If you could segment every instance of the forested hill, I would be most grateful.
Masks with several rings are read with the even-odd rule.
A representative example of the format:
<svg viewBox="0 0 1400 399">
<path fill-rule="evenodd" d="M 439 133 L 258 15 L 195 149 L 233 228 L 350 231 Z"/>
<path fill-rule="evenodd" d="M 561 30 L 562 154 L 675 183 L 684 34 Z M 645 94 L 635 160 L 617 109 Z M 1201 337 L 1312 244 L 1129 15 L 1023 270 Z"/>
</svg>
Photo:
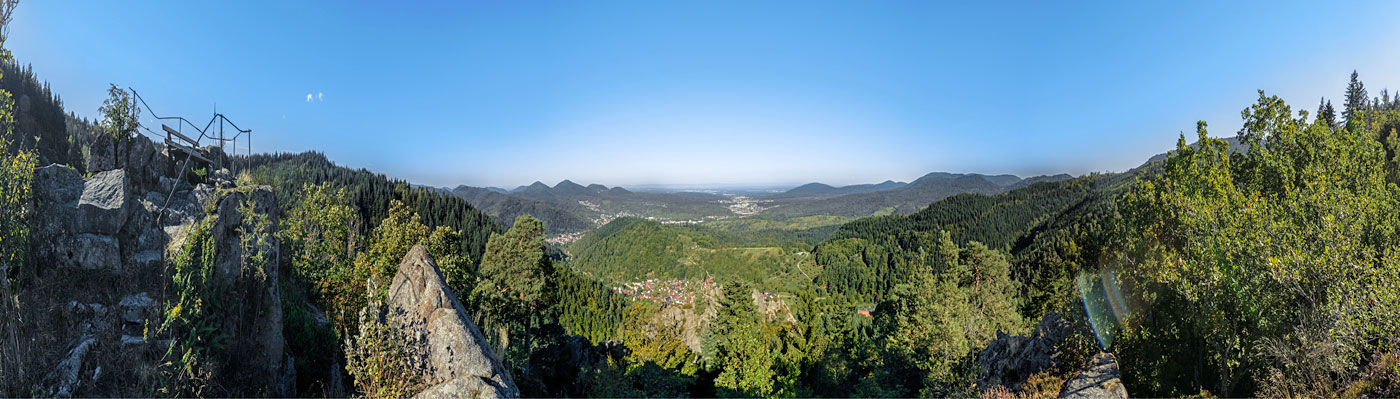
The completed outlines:
<svg viewBox="0 0 1400 399">
<path fill-rule="evenodd" d="M 945 231 L 958 246 L 978 242 L 1009 253 L 1017 266 L 1012 272 L 1028 291 L 1039 286 L 1040 291 L 1026 293 L 1043 300 L 1035 303 L 1044 304 L 1050 297 L 1061 298 L 1072 288 L 1061 283 L 1030 284 L 1070 274 L 1071 262 L 1082 262 L 1080 247 L 1091 247 L 1105 222 L 1115 210 L 1113 203 L 1136 179 L 1153 175 L 1161 169 L 1162 162 L 1149 162 L 1147 166 L 1122 173 L 1096 174 L 1060 181 L 1042 181 L 1001 194 L 959 194 L 933 203 L 916 213 L 857 219 L 843 225 L 815 248 L 816 261 L 826 268 L 820 278 L 832 292 L 847 295 L 855 301 L 880 300 L 888 290 L 908 276 L 918 250 Z M 1037 305 L 1040 312 L 1026 312 L 1031 318 L 1043 314 L 1044 306 Z"/>
<path fill-rule="evenodd" d="M 413 187 L 404 181 L 395 179 L 363 169 L 358 170 L 336 165 L 319 152 L 305 152 L 297 154 L 256 154 L 250 157 L 236 157 L 234 165 L 238 171 L 248 171 L 256 181 L 271 185 L 279 198 L 296 198 L 305 185 L 329 184 L 347 189 L 347 197 L 357 212 L 360 220 L 368 222 L 362 226 L 357 226 L 358 234 L 365 236 L 387 216 L 392 200 L 402 201 L 415 211 L 428 227 L 447 226 L 460 232 L 460 249 L 475 262 L 479 262 L 490 235 L 504 231 L 500 223 L 462 199 L 435 188 Z M 283 212 L 298 206 L 297 201 L 282 201 Z"/>
<path fill-rule="evenodd" d="M 809 262 L 807 239 L 814 241 L 829 232 L 831 226 L 785 229 L 758 229 L 738 231 L 727 231 L 705 225 L 675 225 L 628 217 L 615 220 L 585 235 L 569 247 L 572 261 L 579 271 L 606 282 L 628 282 L 646 279 L 738 279 L 766 289 L 790 290 L 811 280 L 801 269 Z"/>
<path fill-rule="evenodd" d="M 793 195 L 779 195 L 775 197 L 775 207 L 764 214 L 776 217 L 797 217 L 820 214 L 858 217 L 875 215 L 906 214 L 915 212 L 927 206 L 932 202 L 951 196 L 964 193 L 993 194 L 1004 192 L 1017 187 L 1024 181 L 1056 181 L 1072 178 L 1068 175 L 1042 176 L 1026 179 L 1010 175 L 960 174 L 933 172 L 902 186 L 885 185 L 888 189 L 867 191 L 830 197 L 803 196 L 801 192 L 832 192 L 809 187 Z"/>
<path fill-rule="evenodd" d="M 540 201 L 513 196 L 488 188 L 471 187 L 463 185 L 450 190 L 452 194 L 476 206 L 484 212 L 495 216 L 504 223 L 510 223 L 521 215 L 531 215 L 544 221 L 546 225 L 546 233 L 555 234 L 587 230 L 593 227 L 590 220 L 548 202 Z"/>
<path fill-rule="evenodd" d="M 702 193 L 655 193 L 635 192 L 619 187 L 608 187 L 597 184 L 584 186 L 565 179 L 553 187 L 540 182 L 506 191 L 500 189 L 460 186 L 451 191 L 453 195 L 466 200 L 486 212 L 508 222 L 518 215 L 528 214 L 544 220 L 548 234 L 574 233 L 586 231 L 616 218 L 625 216 L 646 217 L 662 220 L 697 220 L 731 217 L 735 215 L 722 201 L 729 198 L 721 195 Z"/>
<path fill-rule="evenodd" d="M 1103 176 L 1094 175 L 1081 178 L 1057 182 L 1047 182 L 997 195 L 973 194 L 958 194 L 932 203 L 918 212 L 906 215 L 893 215 L 858 219 L 841 226 L 827 241 L 855 238 L 877 241 L 892 239 L 902 233 L 912 231 L 924 232 L 945 230 L 950 232 L 955 242 L 963 244 L 969 241 L 978 241 L 994 248 L 1004 248 L 1039 219 L 1087 198 L 1093 190 L 1094 183 Z"/>
<path fill-rule="evenodd" d="M 844 295 L 855 301 L 873 301 L 882 299 L 887 292 L 910 275 L 920 253 L 919 249 L 936 240 L 940 232 L 948 232 L 955 243 L 981 242 L 994 249 L 1008 248 L 1022 234 L 1060 212 L 1095 196 L 1097 183 L 1105 179 L 1104 175 L 1092 175 L 1071 180 L 1038 183 L 1027 187 L 996 195 L 962 194 L 942 199 L 913 214 L 863 218 L 845 224 L 815 248 L 816 261 L 825 268 L 819 279 L 833 293 Z"/>
<path fill-rule="evenodd" d="M 824 198 L 835 197 L 843 195 L 864 193 L 897 189 L 907 186 L 909 183 L 888 180 L 878 184 L 860 184 L 837 187 L 817 182 L 810 183 L 776 194 L 762 196 L 762 198 L 769 199 L 812 198 Z"/>
</svg>

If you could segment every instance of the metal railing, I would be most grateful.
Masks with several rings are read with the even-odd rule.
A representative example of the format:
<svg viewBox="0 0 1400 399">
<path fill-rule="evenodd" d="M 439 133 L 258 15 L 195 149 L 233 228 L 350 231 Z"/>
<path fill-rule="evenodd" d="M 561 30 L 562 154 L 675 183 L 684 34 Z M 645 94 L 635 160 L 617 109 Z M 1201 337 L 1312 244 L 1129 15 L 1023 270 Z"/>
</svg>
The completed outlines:
<svg viewBox="0 0 1400 399">
<path fill-rule="evenodd" d="M 236 145 L 238 138 L 247 134 L 247 152 L 251 157 L 251 129 L 243 129 L 224 115 L 216 111 L 212 117 L 202 128 L 184 117 L 176 116 L 162 116 L 154 111 L 140 94 L 133 88 L 128 87 L 132 94 L 139 103 L 140 107 L 145 109 L 155 119 L 165 121 L 174 121 L 177 126 L 173 129 L 166 125 L 162 124 L 162 128 L 166 131 L 165 138 L 168 153 L 172 158 L 176 158 L 174 151 L 169 147 L 181 145 L 173 139 L 178 138 L 187 144 L 189 148 L 180 148 L 185 154 L 184 160 L 180 162 L 175 174 L 178 178 L 183 177 L 191 159 L 197 157 L 209 163 L 215 167 L 221 166 L 219 156 L 212 160 L 196 154 L 201 143 L 207 138 L 218 142 L 222 153 L 225 143 L 232 142 Z M 177 180 L 172 186 L 162 207 L 160 212 L 153 221 L 153 226 L 158 226 L 180 184 Z M 183 133 L 183 128 L 187 125 L 195 131 L 199 132 L 198 136 L 193 139 Z M 232 127 L 236 134 L 231 138 L 225 138 L 224 133 L 225 124 Z M 213 128 L 215 121 L 219 122 L 217 136 L 214 136 Z M 158 133 L 151 131 L 148 127 L 142 126 L 148 132 L 158 137 Z M 233 154 L 223 154 L 231 160 Z"/>
</svg>

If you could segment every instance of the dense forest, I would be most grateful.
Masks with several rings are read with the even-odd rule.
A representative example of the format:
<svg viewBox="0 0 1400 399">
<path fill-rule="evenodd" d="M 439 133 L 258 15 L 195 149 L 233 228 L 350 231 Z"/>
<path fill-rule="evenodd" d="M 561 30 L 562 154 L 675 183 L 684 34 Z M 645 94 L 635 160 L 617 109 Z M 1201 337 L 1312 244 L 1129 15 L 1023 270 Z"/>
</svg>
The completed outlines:
<svg viewBox="0 0 1400 399">
<path fill-rule="evenodd" d="M 231 164 L 237 172 L 249 172 L 258 183 L 271 185 L 280 198 L 297 198 L 304 184 L 329 184 L 346 190 L 347 200 L 354 204 L 357 219 L 364 222 L 355 226 L 357 236 L 365 236 L 386 217 L 393 201 L 400 201 L 409 206 L 428 227 L 446 226 L 461 233 L 459 250 L 474 260 L 480 259 L 490 234 L 504 231 L 498 222 L 460 198 L 429 188 L 413 187 L 401 180 L 397 180 L 363 169 L 356 170 L 336 165 L 319 153 L 309 152 L 298 154 L 257 154 L 249 157 L 237 156 Z M 295 204 L 289 201 L 281 205 L 290 210 Z"/>
<path fill-rule="evenodd" d="M 810 280 L 812 264 L 806 252 L 810 245 L 802 243 L 830 231 L 832 227 L 795 230 L 769 229 L 738 232 L 712 230 L 702 226 L 669 225 L 637 218 L 620 218 L 588 234 L 569 247 L 570 259 L 580 272 L 606 282 L 623 283 L 647 279 L 668 279 L 701 280 L 708 278 L 742 280 L 760 288 L 790 290 Z"/>
</svg>

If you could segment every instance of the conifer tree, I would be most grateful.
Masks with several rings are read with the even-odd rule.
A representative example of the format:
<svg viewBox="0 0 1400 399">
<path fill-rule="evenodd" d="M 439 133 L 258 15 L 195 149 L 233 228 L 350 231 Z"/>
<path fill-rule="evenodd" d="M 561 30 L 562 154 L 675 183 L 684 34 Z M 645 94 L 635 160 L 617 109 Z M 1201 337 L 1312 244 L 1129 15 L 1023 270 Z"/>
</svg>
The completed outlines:
<svg viewBox="0 0 1400 399">
<path fill-rule="evenodd" d="M 496 323 L 512 320 L 523 321 L 525 325 L 524 349 L 527 354 L 529 350 L 533 316 L 549 306 L 550 284 L 550 277 L 553 273 L 553 265 L 545 250 L 543 236 L 545 229 L 542 221 L 527 215 L 517 217 L 513 226 L 504 234 L 494 234 L 490 237 L 479 271 L 480 278 L 473 290 L 474 296 L 491 303 Z"/>
<path fill-rule="evenodd" d="M 1328 126 L 1336 126 L 1336 116 L 1334 108 L 1329 101 L 1324 98 L 1321 98 L 1319 103 L 1319 107 L 1317 113 L 1317 120 L 1326 122 Z"/>
<path fill-rule="evenodd" d="M 1346 101 L 1343 115 L 1345 122 L 1349 125 L 1355 120 L 1357 111 L 1366 108 L 1368 97 L 1366 90 L 1363 83 L 1359 81 L 1357 71 L 1353 70 L 1346 92 Z"/>
</svg>

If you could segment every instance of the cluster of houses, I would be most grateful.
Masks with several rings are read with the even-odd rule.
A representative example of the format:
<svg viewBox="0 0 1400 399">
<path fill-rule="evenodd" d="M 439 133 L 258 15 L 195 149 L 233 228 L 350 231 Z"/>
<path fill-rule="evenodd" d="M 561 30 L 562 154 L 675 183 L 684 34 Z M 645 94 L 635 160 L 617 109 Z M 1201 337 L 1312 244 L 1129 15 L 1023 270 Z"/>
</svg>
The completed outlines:
<svg viewBox="0 0 1400 399">
<path fill-rule="evenodd" d="M 766 207 L 763 205 L 773 202 L 772 200 L 758 200 L 752 199 L 746 196 L 734 196 L 726 200 L 720 200 L 719 203 L 723 204 L 732 212 L 741 216 L 747 216 L 757 214 L 765 210 L 770 209 L 777 206 L 770 206 Z"/>
<path fill-rule="evenodd" d="M 650 279 L 619 286 L 612 287 L 615 292 L 628 296 L 634 300 L 650 300 L 665 304 L 689 304 L 694 301 L 696 293 L 694 285 L 698 284 L 700 290 L 708 293 L 718 288 L 712 279 L 708 278 L 700 282 L 693 283 L 687 280 L 677 279 L 664 280 L 658 279 Z"/>
<path fill-rule="evenodd" d="M 562 245 L 573 243 L 583 237 L 586 232 L 578 232 L 566 233 L 551 237 L 546 237 L 545 241 L 553 244 Z"/>
</svg>

